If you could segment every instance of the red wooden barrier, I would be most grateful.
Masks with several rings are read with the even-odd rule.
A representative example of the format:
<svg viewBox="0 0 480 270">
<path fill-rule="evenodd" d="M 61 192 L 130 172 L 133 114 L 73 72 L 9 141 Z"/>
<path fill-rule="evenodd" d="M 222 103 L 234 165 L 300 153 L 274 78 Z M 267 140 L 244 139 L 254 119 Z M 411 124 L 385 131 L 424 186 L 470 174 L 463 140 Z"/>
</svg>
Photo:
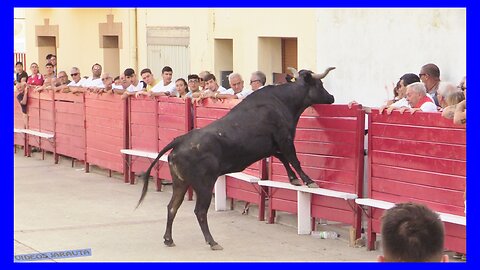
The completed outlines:
<svg viewBox="0 0 480 270">
<path fill-rule="evenodd" d="M 189 98 L 185 100 L 180 98 L 167 97 L 163 96 L 164 97 L 157 97 L 158 103 L 157 113 L 158 113 L 158 152 L 162 149 L 175 138 L 189 132 L 192 128 L 192 117 L 191 102 Z M 159 178 L 172 181 L 168 164 L 162 162 L 159 166 Z M 191 194 L 190 190 L 189 194 Z"/>
<path fill-rule="evenodd" d="M 27 107 L 28 119 L 28 123 L 27 128 L 33 130 L 40 131 L 40 101 L 39 96 L 40 96 L 39 92 L 35 92 L 32 90 L 28 91 Z M 31 136 L 27 136 L 27 148 L 35 147 L 40 147 L 40 142 L 39 138 L 32 138 Z M 30 156 L 30 151 L 27 149 L 27 155 Z"/>
<path fill-rule="evenodd" d="M 424 204 L 436 211 L 446 213 L 464 216 L 464 205 L 463 194 L 465 189 L 466 173 L 466 131 L 465 127 L 454 125 L 451 120 L 441 117 L 440 113 L 427 113 L 417 112 L 413 115 L 406 113 L 402 115 L 396 111 L 389 115 L 384 114 L 379 115 L 377 110 L 373 110 L 369 118 L 369 198 L 396 203 L 409 201 Z M 461 225 L 445 223 L 446 235 L 446 248 L 463 253 L 466 253 L 466 227 Z M 384 210 L 373 208 L 370 213 L 368 233 L 369 239 L 369 249 L 374 248 L 375 234 L 380 232 L 380 218 Z"/>
<path fill-rule="evenodd" d="M 23 115 L 20 104 L 17 99 L 17 94 L 19 93 L 14 93 L 14 101 L 13 99 L 14 105 L 14 129 L 22 129 L 26 128 L 24 122 Z M 26 138 L 24 133 L 19 133 L 15 132 L 14 135 L 14 145 L 17 146 L 23 146 L 25 149 L 26 144 L 25 143 Z M 15 150 L 16 152 L 16 147 Z"/>
<path fill-rule="evenodd" d="M 226 195 L 230 198 L 252 203 L 259 205 L 259 220 L 264 220 L 264 207 L 266 188 L 265 189 L 256 184 L 248 183 L 237 179 L 226 174 Z M 241 101 L 237 100 L 226 100 L 222 102 L 209 99 L 205 99 L 202 104 L 194 106 L 194 124 L 195 128 L 201 128 L 206 126 L 216 120 L 221 118 L 226 114 Z M 266 179 L 267 173 L 265 160 L 260 160 L 247 167 L 243 172 L 243 173 L 257 177 L 260 179 Z"/>
<path fill-rule="evenodd" d="M 315 105 L 306 109 L 298 122 L 295 140 L 297 155 L 304 171 L 322 188 L 355 194 L 361 196 L 363 185 L 363 176 L 364 156 L 363 149 L 365 116 L 360 106 L 353 106 L 351 110 L 345 105 Z M 354 203 L 343 199 L 312 194 L 311 216 L 318 218 L 350 224 L 356 229 L 356 234 L 360 237 L 361 215 L 356 209 Z M 276 189 L 271 193 L 270 201 L 271 215 L 270 222 L 273 222 L 276 210 L 297 213 L 297 191 L 282 189 Z M 289 182 L 285 167 L 278 159 L 272 158 L 269 174 L 269 179 L 276 181 Z"/>
<path fill-rule="evenodd" d="M 123 159 L 120 150 L 127 148 L 126 133 L 127 118 L 126 100 L 122 100 L 119 95 L 109 94 L 105 94 L 99 95 L 87 92 L 85 96 L 86 135 L 86 172 L 89 172 L 89 164 L 93 164 L 110 170 L 111 171 L 123 172 Z"/>
<path fill-rule="evenodd" d="M 56 152 L 59 154 L 83 161 L 85 160 L 86 146 L 85 112 L 84 94 L 79 95 L 59 93 L 55 93 L 55 108 L 56 130 L 55 134 Z M 58 162 L 58 155 L 55 157 L 55 161 Z"/>
<path fill-rule="evenodd" d="M 140 96 L 142 97 L 129 99 L 129 118 L 129 141 L 130 149 L 132 149 L 155 153 L 158 152 L 158 111 L 158 100 L 148 97 Z M 135 180 L 134 172 L 142 172 L 146 171 L 152 161 L 144 158 L 129 155 L 126 156 L 129 167 L 129 181 L 133 184 Z M 151 177 L 152 175 L 157 183 L 158 177 L 158 164 L 151 172 Z M 157 186 L 158 190 L 161 186 Z"/>
<path fill-rule="evenodd" d="M 40 122 L 39 131 L 44 133 L 55 134 L 55 115 L 54 92 L 50 90 L 48 91 L 41 91 L 39 95 L 39 104 Z M 42 150 L 42 152 L 47 151 L 51 152 L 55 154 L 56 150 L 55 149 L 55 138 L 51 139 L 40 138 L 40 147 Z"/>
</svg>

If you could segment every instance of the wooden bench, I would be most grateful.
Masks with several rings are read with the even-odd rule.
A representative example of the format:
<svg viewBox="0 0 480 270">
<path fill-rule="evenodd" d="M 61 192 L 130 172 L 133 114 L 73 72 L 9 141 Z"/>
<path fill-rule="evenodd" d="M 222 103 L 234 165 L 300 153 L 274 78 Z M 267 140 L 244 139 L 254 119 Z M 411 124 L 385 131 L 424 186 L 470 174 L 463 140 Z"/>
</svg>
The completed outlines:
<svg viewBox="0 0 480 270">
<path fill-rule="evenodd" d="M 358 198 L 354 201 L 359 205 L 363 205 L 368 207 L 372 207 L 379 208 L 385 210 L 392 208 L 395 204 L 395 203 L 379 200 L 367 198 Z M 442 221 L 450 223 L 455 224 L 466 226 L 466 217 L 464 216 L 455 215 L 436 211 Z"/>
<path fill-rule="evenodd" d="M 347 200 L 354 200 L 358 197 L 356 194 L 344 192 L 321 188 L 310 188 L 306 186 L 296 186 L 289 183 L 267 180 L 263 181 L 258 181 L 258 184 L 261 186 L 297 191 L 297 220 L 298 234 L 310 234 L 312 230 L 311 222 L 312 214 L 311 216 L 312 197 L 311 195 L 313 194 Z M 274 190 L 269 193 L 274 195 Z"/>
<path fill-rule="evenodd" d="M 417 112 L 413 115 L 405 113 L 401 114 L 397 111 L 393 111 L 391 115 L 379 114 L 377 109 L 372 109 L 369 119 L 368 146 L 368 195 L 364 198 L 358 199 L 356 203 L 366 206 L 368 220 L 367 237 L 367 249 L 375 249 L 376 234 L 381 232 L 381 219 L 383 212 L 395 203 L 410 202 L 423 204 L 439 214 L 445 225 L 445 248 L 457 252 L 466 253 L 466 219 L 464 213 L 464 203 L 463 196 L 466 184 L 466 131 L 465 127 L 453 124 L 452 120 L 443 118 L 440 113 Z"/>
</svg>

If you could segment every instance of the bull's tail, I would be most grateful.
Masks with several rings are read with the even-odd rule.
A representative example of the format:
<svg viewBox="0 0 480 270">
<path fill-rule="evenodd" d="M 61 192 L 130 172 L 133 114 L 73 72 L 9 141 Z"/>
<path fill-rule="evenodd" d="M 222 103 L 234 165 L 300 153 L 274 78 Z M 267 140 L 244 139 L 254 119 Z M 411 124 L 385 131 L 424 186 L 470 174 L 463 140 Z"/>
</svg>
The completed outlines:
<svg viewBox="0 0 480 270">
<path fill-rule="evenodd" d="M 137 205 L 135 209 L 138 208 L 144 199 L 146 195 L 148 189 L 149 177 L 150 174 L 152 169 L 161 157 L 169 150 L 175 147 L 179 141 L 179 138 L 175 138 L 174 140 L 167 145 L 160 151 L 158 155 L 148 168 L 146 172 L 143 173 L 139 176 L 144 180 L 144 184 L 141 196 Z"/>
</svg>

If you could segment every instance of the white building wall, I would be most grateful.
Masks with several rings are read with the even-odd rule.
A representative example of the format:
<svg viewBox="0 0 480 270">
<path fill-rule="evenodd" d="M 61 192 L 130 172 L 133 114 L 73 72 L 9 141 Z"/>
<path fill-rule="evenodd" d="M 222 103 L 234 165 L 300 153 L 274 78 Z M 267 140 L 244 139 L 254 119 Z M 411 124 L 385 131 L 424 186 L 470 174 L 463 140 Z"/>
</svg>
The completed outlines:
<svg viewBox="0 0 480 270">
<path fill-rule="evenodd" d="M 392 84 L 397 82 L 399 77 L 408 72 L 418 74 L 422 65 L 429 63 L 435 63 L 440 69 L 442 80 L 457 83 L 466 73 L 466 9 L 317 9 L 317 29 L 318 71 L 330 66 L 338 67 L 325 80 L 325 86 L 336 98 L 336 103 L 346 103 L 355 100 L 367 106 L 380 106 L 388 98 L 392 98 Z M 389 90 L 384 90 L 386 84 Z"/>
</svg>

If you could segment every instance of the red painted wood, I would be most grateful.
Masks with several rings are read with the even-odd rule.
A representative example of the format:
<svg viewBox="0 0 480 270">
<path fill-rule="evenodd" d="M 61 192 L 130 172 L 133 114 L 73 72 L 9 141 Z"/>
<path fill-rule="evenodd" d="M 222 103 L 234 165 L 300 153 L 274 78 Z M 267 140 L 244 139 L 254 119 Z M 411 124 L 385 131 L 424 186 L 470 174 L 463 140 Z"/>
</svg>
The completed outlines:
<svg viewBox="0 0 480 270">
<path fill-rule="evenodd" d="M 397 125 L 388 124 L 388 125 L 382 122 L 372 122 L 368 130 L 376 137 L 396 138 L 400 139 L 421 141 L 428 142 L 434 142 L 452 144 L 465 144 L 466 138 L 465 129 L 459 128 L 440 128 L 433 126 L 434 123 L 430 126 Z M 439 114 L 437 117 L 441 117 Z"/>
<path fill-rule="evenodd" d="M 466 161 L 461 161 L 449 159 L 428 157 L 415 155 L 377 151 L 373 151 L 369 153 L 372 155 L 372 160 L 373 164 L 378 164 L 394 166 L 402 168 L 408 168 L 425 171 L 431 171 L 439 173 L 466 176 Z"/>
<path fill-rule="evenodd" d="M 423 185 L 430 186 L 442 187 L 447 189 L 460 190 L 462 191 L 465 190 L 465 182 L 466 178 L 462 176 L 453 175 L 437 173 L 429 171 L 421 171 L 409 168 L 402 168 L 391 166 L 387 166 L 379 164 L 372 164 L 372 177 L 382 179 L 388 179 L 402 181 L 408 183 L 422 183 Z"/>
</svg>

